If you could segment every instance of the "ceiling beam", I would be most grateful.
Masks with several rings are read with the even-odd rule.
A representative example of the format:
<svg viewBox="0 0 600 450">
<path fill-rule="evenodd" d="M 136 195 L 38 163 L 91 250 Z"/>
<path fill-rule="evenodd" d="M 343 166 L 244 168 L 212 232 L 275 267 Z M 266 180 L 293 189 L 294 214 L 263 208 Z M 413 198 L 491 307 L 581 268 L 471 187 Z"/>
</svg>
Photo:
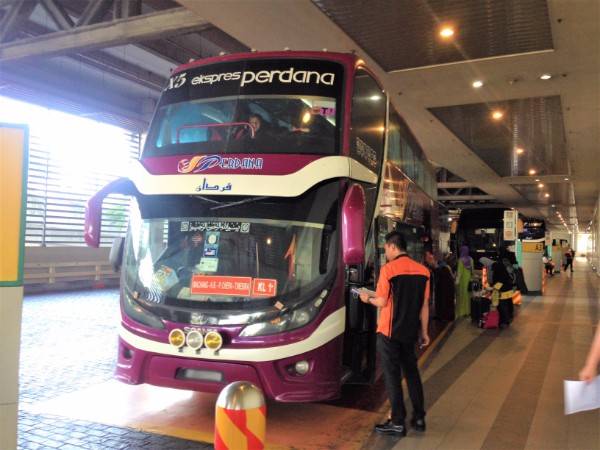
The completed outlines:
<svg viewBox="0 0 600 450">
<path fill-rule="evenodd" d="M 111 47 L 135 43 L 150 39 L 154 40 L 169 36 L 189 33 L 210 25 L 207 21 L 188 9 L 182 7 L 155 13 L 75 28 L 50 34 L 0 45 L 0 62 L 4 62 L 43 57 L 64 55 L 76 52 L 79 53 L 102 48 Z"/>
<path fill-rule="evenodd" d="M 470 188 L 474 187 L 472 183 L 466 182 L 438 182 L 436 186 L 440 189 L 455 189 Z"/>
<path fill-rule="evenodd" d="M 507 183 L 511 185 L 532 184 L 537 184 L 538 182 L 549 183 L 571 183 L 574 179 L 573 175 L 565 174 L 554 174 L 552 175 L 538 175 L 524 176 L 502 177 L 501 182 Z"/>
<path fill-rule="evenodd" d="M 480 201 L 484 200 L 489 201 L 496 200 L 496 198 L 490 195 L 441 195 L 443 196 L 438 196 L 438 200 L 443 202 L 450 201 Z"/>
</svg>

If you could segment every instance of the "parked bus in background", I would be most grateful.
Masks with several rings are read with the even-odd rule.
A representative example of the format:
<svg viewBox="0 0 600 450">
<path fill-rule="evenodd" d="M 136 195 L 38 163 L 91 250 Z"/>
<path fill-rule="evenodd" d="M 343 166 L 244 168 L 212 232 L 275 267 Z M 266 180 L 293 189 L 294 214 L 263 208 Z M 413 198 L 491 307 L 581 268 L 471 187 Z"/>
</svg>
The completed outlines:
<svg viewBox="0 0 600 450">
<path fill-rule="evenodd" d="M 506 208 L 478 208 L 476 209 L 465 209 L 461 210 L 454 233 L 451 237 L 453 252 L 458 255 L 459 246 L 466 245 L 469 249 L 469 253 L 475 262 L 476 269 L 481 269 L 480 257 L 486 257 L 497 260 L 498 247 L 512 245 L 514 241 L 504 243 L 504 212 L 510 210 Z M 520 216 L 518 238 L 525 241 L 544 239 L 546 230 L 544 220 L 538 219 L 528 219 Z"/>
<path fill-rule="evenodd" d="M 267 397 L 282 401 L 320 401 L 340 396 L 342 382 L 373 383 L 375 374 L 375 314 L 350 293 L 351 286 L 373 284 L 383 259 L 382 238 L 393 228 L 406 234 L 410 255 L 420 261 L 427 245 L 436 253 L 439 227 L 435 173 L 413 136 L 364 62 L 354 55 L 311 52 L 271 52 L 223 56 L 188 64 L 174 70 L 158 104 L 140 158 L 128 178 L 114 180 L 89 200 L 86 215 L 86 240 L 90 246 L 99 246 L 102 225 L 110 219 L 101 209 L 104 198 L 114 193 L 132 196 L 129 228 L 125 238 L 116 240 L 111 253 L 117 267 L 122 261 L 120 326 L 116 377 L 124 382 L 219 393 L 230 382 L 245 380 L 258 385 Z M 251 118 L 262 121 L 260 132 L 251 124 Z"/>
</svg>

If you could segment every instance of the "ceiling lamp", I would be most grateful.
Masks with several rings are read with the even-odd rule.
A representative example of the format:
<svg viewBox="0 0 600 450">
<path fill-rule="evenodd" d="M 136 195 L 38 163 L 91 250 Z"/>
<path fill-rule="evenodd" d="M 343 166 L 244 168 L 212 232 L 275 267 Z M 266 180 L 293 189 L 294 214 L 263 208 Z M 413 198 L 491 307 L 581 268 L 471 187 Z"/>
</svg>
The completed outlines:
<svg viewBox="0 0 600 450">
<path fill-rule="evenodd" d="M 496 110 L 492 112 L 492 118 L 495 120 L 500 120 L 503 116 L 503 112 L 499 110 Z"/>
<path fill-rule="evenodd" d="M 441 37 L 447 39 L 453 36 L 454 34 L 454 30 L 452 27 L 448 26 L 443 26 L 440 30 L 439 34 L 440 34 Z"/>
<path fill-rule="evenodd" d="M 524 149 L 521 147 L 517 147 L 515 150 L 516 153 L 518 154 L 522 154 L 524 153 Z"/>
<path fill-rule="evenodd" d="M 533 169 L 529 169 L 529 173 L 530 175 L 534 175 L 536 174 L 536 170 L 532 168 Z"/>
<path fill-rule="evenodd" d="M 479 88 L 483 86 L 483 82 L 479 80 L 477 80 L 473 82 L 472 85 L 475 88 Z"/>
<path fill-rule="evenodd" d="M 540 77 L 541 80 L 548 80 L 552 78 L 552 75 L 548 74 L 542 74 Z"/>
</svg>

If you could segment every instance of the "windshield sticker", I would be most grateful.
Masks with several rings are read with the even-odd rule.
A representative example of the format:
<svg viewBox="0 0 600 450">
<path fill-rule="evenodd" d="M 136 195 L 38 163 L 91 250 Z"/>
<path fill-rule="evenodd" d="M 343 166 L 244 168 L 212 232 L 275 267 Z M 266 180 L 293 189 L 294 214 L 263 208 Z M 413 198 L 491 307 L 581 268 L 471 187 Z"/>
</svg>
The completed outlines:
<svg viewBox="0 0 600 450">
<path fill-rule="evenodd" d="M 205 272 L 216 272 L 218 267 L 218 258 L 214 257 L 202 257 L 199 264 L 195 266 L 198 271 Z"/>
<path fill-rule="evenodd" d="M 217 256 L 218 252 L 218 248 L 220 236 L 220 232 L 216 231 L 210 231 L 206 233 L 206 237 L 205 239 L 203 256 L 207 257 L 211 257 L 213 258 Z M 216 271 L 216 264 L 214 270 L 210 271 Z M 210 259 L 208 258 L 202 258 L 205 259 Z M 201 265 L 203 264 L 201 261 Z"/>
<path fill-rule="evenodd" d="M 250 223 L 242 222 L 237 222 L 219 221 L 215 222 L 209 221 L 181 221 L 181 232 L 196 231 L 218 231 L 235 232 L 248 233 L 250 230 Z"/>
<path fill-rule="evenodd" d="M 265 279 L 255 278 L 253 280 L 252 295 L 255 297 L 271 297 L 276 295 L 277 291 L 277 279 Z"/>
<path fill-rule="evenodd" d="M 194 275 L 191 280 L 190 293 L 193 294 L 210 295 L 243 296 L 250 296 L 252 284 L 252 277 L 236 277 L 220 276 Z"/>
<path fill-rule="evenodd" d="M 235 170 L 259 170 L 263 169 L 263 158 L 257 158 L 247 157 L 243 158 L 229 157 L 222 157 L 218 155 L 207 155 L 203 156 L 197 156 L 190 159 L 183 159 L 178 162 L 177 167 L 178 172 L 183 173 L 197 173 L 216 167 L 226 170 L 232 169 Z"/>
<path fill-rule="evenodd" d="M 336 108 L 335 107 L 331 107 L 321 106 L 316 105 L 312 107 L 312 114 L 314 115 L 329 116 L 335 116 L 336 112 Z"/>
<path fill-rule="evenodd" d="M 361 157 L 372 167 L 377 167 L 377 156 L 375 150 L 372 148 L 365 142 L 358 137 L 356 137 L 356 148 L 357 154 Z"/>
</svg>

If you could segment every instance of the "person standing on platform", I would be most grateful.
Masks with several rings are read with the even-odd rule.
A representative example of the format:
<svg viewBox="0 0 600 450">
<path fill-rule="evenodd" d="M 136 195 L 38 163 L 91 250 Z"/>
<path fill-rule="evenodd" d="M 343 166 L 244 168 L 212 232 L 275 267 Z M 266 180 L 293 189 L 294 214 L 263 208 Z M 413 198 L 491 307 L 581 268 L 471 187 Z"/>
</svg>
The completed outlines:
<svg viewBox="0 0 600 450">
<path fill-rule="evenodd" d="M 600 363 L 600 321 L 597 326 L 593 341 L 587 357 L 585 365 L 579 373 L 579 380 L 587 383 L 591 383 L 598 374 L 598 367 Z"/>
<path fill-rule="evenodd" d="M 469 255 L 469 251 L 467 246 L 463 245 L 460 248 L 457 271 L 455 283 L 457 298 L 456 305 L 458 317 L 469 316 L 471 312 L 471 293 L 468 289 L 469 281 L 473 278 L 474 270 L 474 264 L 472 259 Z"/>
<path fill-rule="evenodd" d="M 377 328 L 377 343 L 385 379 L 387 392 L 391 406 L 391 417 L 386 423 L 375 425 L 375 431 L 379 433 L 400 436 L 405 436 L 407 431 L 405 421 L 407 415 L 402 388 L 402 374 L 405 378 L 409 395 L 413 408 L 411 426 L 418 431 L 424 432 L 426 428 L 423 389 L 415 352 L 415 344 L 419 341 L 421 349 L 429 345 L 430 339 L 428 334 L 430 273 L 426 267 L 408 257 L 406 241 L 402 234 L 396 231 L 386 234 L 384 245 L 385 255 L 388 261 L 380 270 L 375 297 L 365 293 L 360 294 L 361 301 L 381 308 Z"/>
<path fill-rule="evenodd" d="M 496 306 L 499 314 L 499 327 L 504 328 L 508 327 L 511 321 L 512 297 L 514 295 L 513 286 L 513 282 L 504 264 L 500 261 L 494 261 L 487 257 L 483 257 L 478 260 L 486 268 L 487 274 L 487 285 L 483 287 L 491 291 L 491 301 L 493 306 Z"/>
<path fill-rule="evenodd" d="M 569 246 L 568 250 L 564 253 L 565 258 L 564 270 L 566 273 L 567 267 L 570 267 L 570 271 L 573 272 L 573 252 L 570 247 Z"/>
<path fill-rule="evenodd" d="M 437 263 L 432 253 L 427 251 L 425 254 L 425 266 L 428 267 L 433 274 L 433 278 L 430 281 L 430 288 L 433 287 L 434 293 L 433 297 L 435 308 L 435 317 L 440 320 L 446 322 L 455 320 L 455 294 L 454 277 L 451 269 L 443 258 Z"/>
</svg>

